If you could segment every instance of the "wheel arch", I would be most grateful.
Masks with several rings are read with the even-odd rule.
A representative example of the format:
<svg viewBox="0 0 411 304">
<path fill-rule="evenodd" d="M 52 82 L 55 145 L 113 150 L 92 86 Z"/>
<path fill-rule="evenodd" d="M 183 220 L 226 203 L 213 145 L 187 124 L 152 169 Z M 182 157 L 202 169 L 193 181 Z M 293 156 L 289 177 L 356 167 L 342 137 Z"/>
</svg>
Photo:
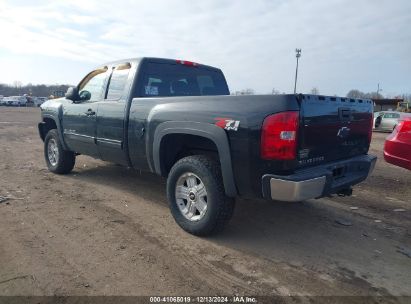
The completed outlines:
<svg viewBox="0 0 411 304">
<path fill-rule="evenodd" d="M 43 115 L 42 120 L 38 125 L 39 134 L 41 139 L 44 141 L 47 134 L 51 129 L 57 129 L 58 134 L 62 145 L 65 150 L 69 150 L 68 149 L 64 140 L 63 131 L 60 121 L 60 120 L 55 118 L 54 116 L 45 114 L 47 115 Z"/>
<path fill-rule="evenodd" d="M 224 130 L 217 126 L 205 123 L 193 122 L 164 122 L 157 127 L 154 133 L 153 143 L 152 147 L 154 170 L 157 174 L 164 176 L 168 174 L 167 169 L 165 165 L 165 161 L 162 157 L 162 147 L 168 135 L 187 135 L 202 138 L 209 141 L 214 144 L 217 153 L 221 168 L 225 192 L 228 197 L 235 197 L 237 194 L 233 172 L 230 149 L 227 135 Z"/>
</svg>

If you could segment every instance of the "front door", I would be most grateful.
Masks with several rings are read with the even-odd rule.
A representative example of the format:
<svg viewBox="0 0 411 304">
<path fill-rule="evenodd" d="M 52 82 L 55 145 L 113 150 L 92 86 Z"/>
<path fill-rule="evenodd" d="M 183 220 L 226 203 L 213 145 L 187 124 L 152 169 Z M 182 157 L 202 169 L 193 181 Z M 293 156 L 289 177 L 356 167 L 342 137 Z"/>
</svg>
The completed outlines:
<svg viewBox="0 0 411 304">
<path fill-rule="evenodd" d="M 101 68 L 88 74 L 79 85 L 79 93 L 80 99 L 63 105 L 63 120 L 62 124 L 64 128 L 64 136 L 66 143 L 70 150 L 82 154 L 89 155 L 95 157 L 99 157 L 98 150 L 96 144 L 96 129 L 98 101 L 101 101 L 104 97 L 107 74 L 107 68 Z"/>
<path fill-rule="evenodd" d="M 132 82 L 131 63 L 123 63 L 113 67 L 111 75 L 108 82 L 107 94 L 106 95 L 104 101 L 98 103 L 96 140 L 100 157 L 104 160 L 124 165 L 128 165 L 127 153 L 125 145 L 126 140 L 125 129 L 125 116 L 130 86 Z"/>
</svg>

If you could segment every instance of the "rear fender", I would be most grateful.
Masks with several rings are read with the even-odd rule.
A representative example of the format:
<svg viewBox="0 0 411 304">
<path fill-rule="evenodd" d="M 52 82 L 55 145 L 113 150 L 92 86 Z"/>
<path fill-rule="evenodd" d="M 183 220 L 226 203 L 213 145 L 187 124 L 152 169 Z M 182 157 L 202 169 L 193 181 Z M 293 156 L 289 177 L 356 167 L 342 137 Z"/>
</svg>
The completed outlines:
<svg viewBox="0 0 411 304">
<path fill-rule="evenodd" d="M 237 191 L 233 174 L 232 164 L 230 150 L 227 135 L 223 129 L 214 125 L 205 123 L 176 121 L 178 122 L 166 122 L 162 123 L 156 128 L 152 147 L 154 170 L 157 174 L 165 176 L 165 172 L 162 172 L 160 153 L 160 147 L 163 137 L 170 134 L 186 134 L 198 136 L 206 138 L 212 141 L 217 146 L 225 191 L 225 192 L 228 197 L 234 197 L 237 195 Z"/>
</svg>

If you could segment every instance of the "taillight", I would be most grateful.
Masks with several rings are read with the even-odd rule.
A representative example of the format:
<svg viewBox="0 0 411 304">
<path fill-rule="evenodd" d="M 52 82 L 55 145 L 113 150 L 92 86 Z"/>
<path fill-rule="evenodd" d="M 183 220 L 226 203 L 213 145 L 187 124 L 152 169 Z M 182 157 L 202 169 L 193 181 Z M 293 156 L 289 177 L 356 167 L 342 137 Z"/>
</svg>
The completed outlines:
<svg viewBox="0 0 411 304">
<path fill-rule="evenodd" d="M 283 112 L 271 115 L 265 118 L 262 128 L 261 141 L 261 158 L 266 159 L 291 160 L 296 158 L 297 140 L 297 134 L 299 122 L 299 113 L 296 111 L 289 111 L 287 112 Z"/>
<path fill-rule="evenodd" d="M 403 133 L 411 132 L 411 118 L 404 118 L 403 120 L 399 120 L 398 124 L 397 124 L 395 129 L 393 129 L 398 131 L 396 132 L 399 132 Z"/>
<path fill-rule="evenodd" d="M 397 126 L 395 130 L 397 130 L 398 134 L 397 136 L 399 141 L 407 143 L 410 143 L 411 137 L 411 119 L 408 119 L 401 121 Z"/>
</svg>

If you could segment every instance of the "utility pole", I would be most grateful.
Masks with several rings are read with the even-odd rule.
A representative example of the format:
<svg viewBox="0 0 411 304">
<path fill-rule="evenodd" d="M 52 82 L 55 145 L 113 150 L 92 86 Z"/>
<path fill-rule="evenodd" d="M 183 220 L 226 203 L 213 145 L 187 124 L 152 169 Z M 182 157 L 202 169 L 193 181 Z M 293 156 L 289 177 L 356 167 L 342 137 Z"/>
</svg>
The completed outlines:
<svg viewBox="0 0 411 304">
<path fill-rule="evenodd" d="M 297 77 L 298 75 L 298 65 L 299 59 L 301 56 L 301 49 L 297 49 L 295 50 L 296 54 L 296 61 L 297 59 L 296 68 L 295 79 L 294 94 L 296 94 Z"/>
</svg>

